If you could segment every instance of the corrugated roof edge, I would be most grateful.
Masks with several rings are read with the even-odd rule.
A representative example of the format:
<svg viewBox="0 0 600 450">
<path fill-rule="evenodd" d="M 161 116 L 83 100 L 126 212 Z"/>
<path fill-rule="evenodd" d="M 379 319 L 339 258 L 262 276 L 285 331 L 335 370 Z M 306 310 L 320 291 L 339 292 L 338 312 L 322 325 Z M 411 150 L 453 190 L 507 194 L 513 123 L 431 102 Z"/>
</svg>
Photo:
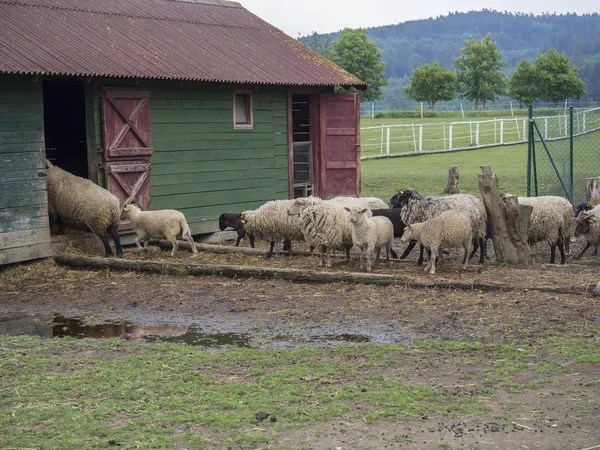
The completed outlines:
<svg viewBox="0 0 600 450">
<path fill-rule="evenodd" d="M 34 72 L 16 71 L 5 71 L 0 68 L 0 75 L 18 75 L 41 76 L 87 77 L 98 78 L 107 78 L 134 79 L 185 81 L 232 84 L 241 85 L 256 85 L 279 86 L 305 86 L 314 87 L 337 86 L 348 88 L 353 87 L 359 89 L 364 89 L 367 87 L 366 83 L 362 84 L 345 83 L 341 84 L 302 83 L 289 83 L 238 81 L 219 79 L 211 79 L 180 77 L 151 77 L 116 75 L 89 73 L 77 73 L 55 72 L 48 72 L 38 71 Z"/>
</svg>

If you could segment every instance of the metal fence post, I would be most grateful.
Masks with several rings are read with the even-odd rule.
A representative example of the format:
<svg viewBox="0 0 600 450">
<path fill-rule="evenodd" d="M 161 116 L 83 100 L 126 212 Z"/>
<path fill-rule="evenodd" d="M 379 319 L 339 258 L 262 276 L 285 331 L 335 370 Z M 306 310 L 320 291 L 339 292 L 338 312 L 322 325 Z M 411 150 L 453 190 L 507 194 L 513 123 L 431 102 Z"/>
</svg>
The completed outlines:
<svg viewBox="0 0 600 450">
<path fill-rule="evenodd" d="M 531 178 L 532 158 L 533 144 L 532 146 L 533 131 L 532 118 L 532 114 L 533 114 L 531 105 L 529 105 L 528 110 L 529 123 L 528 138 L 528 147 L 527 170 L 527 196 L 530 197 L 531 195 Z"/>
<path fill-rule="evenodd" d="M 574 144 L 574 132 L 573 109 L 572 105 L 569 109 L 570 120 L 569 133 L 570 137 L 569 141 L 569 145 L 570 171 L 569 175 L 570 183 L 570 200 L 572 205 L 574 205 Z"/>
</svg>

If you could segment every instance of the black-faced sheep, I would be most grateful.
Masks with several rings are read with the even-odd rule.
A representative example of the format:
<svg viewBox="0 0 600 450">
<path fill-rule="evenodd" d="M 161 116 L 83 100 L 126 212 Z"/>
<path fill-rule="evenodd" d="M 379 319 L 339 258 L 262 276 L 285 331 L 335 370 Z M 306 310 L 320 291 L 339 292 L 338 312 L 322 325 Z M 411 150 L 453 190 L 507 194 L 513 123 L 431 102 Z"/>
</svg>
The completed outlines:
<svg viewBox="0 0 600 450">
<path fill-rule="evenodd" d="M 429 219 L 424 222 L 407 225 L 404 235 L 401 239 L 402 243 L 412 240 L 420 241 L 424 247 L 428 249 L 430 256 L 428 263 L 424 269 L 435 275 L 436 268 L 435 266 L 437 257 L 443 249 L 448 249 L 456 247 L 461 247 L 465 250 L 463 261 L 463 268 L 466 268 L 468 261 L 469 249 L 472 238 L 472 227 L 470 218 L 466 215 L 453 210 L 447 210 L 439 215 Z"/>
<path fill-rule="evenodd" d="M 352 237 L 353 245 L 358 248 L 360 255 L 360 264 L 362 268 L 368 272 L 371 272 L 371 259 L 374 250 L 375 252 L 375 266 L 379 265 L 381 249 L 385 248 L 386 261 L 389 261 L 389 256 L 393 241 L 394 236 L 393 225 L 389 218 L 384 216 L 368 217 L 369 208 L 351 208 L 345 207 L 344 209 L 348 212 L 352 229 Z"/>
<path fill-rule="evenodd" d="M 117 256 L 122 256 L 123 252 L 118 231 L 120 220 L 120 202 L 116 196 L 87 179 L 76 176 L 59 168 L 47 161 L 47 174 L 48 208 L 51 222 L 58 223 L 59 232 L 63 231 L 65 224 L 78 230 L 92 232 L 100 238 L 104 246 L 106 256 L 112 256 L 112 250 L 110 245 L 109 236 L 113 238 Z"/>
<path fill-rule="evenodd" d="M 551 248 L 551 256 L 550 263 L 555 263 L 555 253 L 557 246 L 561 256 L 561 264 L 566 264 L 565 249 L 568 253 L 570 246 L 571 226 L 573 215 L 573 209 L 569 201 L 562 197 L 554 196 L 542 196 L 538 197 L 518 197 L 519 204 L 532 206 L 532 212 L 529 224 L 528 237 L 529 244 L 534 244 L 545 240 Z"/>
<path fill-rule="evenodd" d="M 171 257 L 177 251 L 178 247 L 177 239 L 179 236 L 190 244 L 192 253 L 197 255 L 197 250 L 184 214 L 176 210 L 166 210 L 142 211 L 135 205 L 132 204 L 123 206 L 122 219 L 130 221 L 136 234 L 135 242 L 138 248 L 142 248 L 141 241 L 145 250 L 149 241 L 164 239 L 168 241 L 172 244 Z"/>
<path fill-rule="evenodd" d="M 222 213 L 219 218 L 219 229 L 224 232 L 227 228 L 231 228 L 237 232 L 237 238 L 235 246 L 239 246 L 240 241 L 247 235 L 244 225 L 242 222 L 242 213 Z M 248 236 L 250 243 L 251 247 L 254 248 L 254 236 Z"/>
<path fill-rule="evenodd" d="M 579 217 L 580 214 L 585 211 L 588 211 L 594 208 L 591 203 L 587 202 L 582 202 L 575 207 L 575 211 L 574 214 L 575 218 Z M 595 245 L 595 247 L 592 254 L 593 256 L 597 256 L 598 252 L 598 245 Z"/>
<path fill-rule="evenodd" d="M 598 246 L 600 243 L 600 205 L 599 205 L 590 210 L 582 211 L 575 220 L 576 227 L 574 233 L 575 237 L 584 236 L 586 243 L 585 247 L 573 258 L 576 259 L 580 259 L 590 246 Z"/>
<path fill-rule="evenodd" d="M 352 227 L 347 212 L 338 204 L 312 197 L 295 199 L 287 212 L 299 225 L 307 243 L 313 247 L 319 247 L 321 254 L 321 266 L 331 267 L 331 249 L 346 250 L 346 260 L 350 261 L 350 250 L 353 244 L 352 239 Z"/>
<path fill-rule="evenodd" d="M 425 198 L 417 191 L 413 189 L 406 189 L 400 191 L 390 199 L 390 205 L 394 208 L 400 208 L 403 222 L 407 225 L 422 222 L 435 217 L 446 211 L 451 210 L 461 212 L 469 217 L 472 228 L 473 250 L 469 258 L 473 257 L 479 248 L 480 252 L 479 264 L 483 264 L 485 255 L 485 243 L 487 215 L 483 203 L 475 196 L 468 194 L 460 194 L 437 197 L 432 196 Z M 423 264 L 423 248 L 421 248 L 420 254 L 417 264 Z"/>
</svg>

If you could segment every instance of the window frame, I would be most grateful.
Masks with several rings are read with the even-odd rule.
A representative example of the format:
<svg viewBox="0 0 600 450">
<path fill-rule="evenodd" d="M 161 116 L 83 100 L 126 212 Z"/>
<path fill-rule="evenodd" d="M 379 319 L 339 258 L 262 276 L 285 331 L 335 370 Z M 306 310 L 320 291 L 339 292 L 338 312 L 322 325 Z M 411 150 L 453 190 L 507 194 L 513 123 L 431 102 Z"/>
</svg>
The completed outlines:
<svg viewBox="0 0 600 450">
<path fill-rule="evenodd" d="M 253 129 L 253 90 L 235 90 L 233 93 L 233 123 L 234 129 Z M 248 118 L 248 123 L 237 123 L 237 109 L 238 103 L 237 99 L 239 95 L 246 95 L 246 103 L 245 107 Z"/>
</svg>

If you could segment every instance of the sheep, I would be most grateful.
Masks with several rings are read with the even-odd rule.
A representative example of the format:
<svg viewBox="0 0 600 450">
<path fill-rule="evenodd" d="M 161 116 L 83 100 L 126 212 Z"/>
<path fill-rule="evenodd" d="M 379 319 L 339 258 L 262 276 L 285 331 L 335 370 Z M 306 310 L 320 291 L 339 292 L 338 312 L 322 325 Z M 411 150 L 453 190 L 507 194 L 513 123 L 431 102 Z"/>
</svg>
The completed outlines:
<svg viewBox="0 0 600 450">
<path fill-rule="evenodd" d="M 529 223 L 528 238 L 529 244 L 534 244 L 541 241 L 545 241 L 550 245 L 551 251 L 550 263 L 555 264 L 555 253 L 557 245 L 561 256 L 561 260 L 560 264 L 566 264 L 565 250 L 568 253 L 570 249 L 570 244 L 571 224 L 573 216 L 573 210 L 570 202 L 562 197 L 556 196 L 542 196 L 538 197 L 518 197 L 518 203 L 522 205 L 528 205 L 533 207 Z"/>
<path fill-rule="evenodd" d="M 576 227 L 574 233 L 575 237 L 584 236 L 586 240 L 586 245 L 573 259 L 580 259 L 590 246 L 594 245 L 597 248 L 600 243 L 600 204 L 590 210 L 582 211 L 575 220 Z"/>
<path fill-rule="evenodd" d="M 368 272 L 371 272 L 371 258 L 374 249 L 376 253 L 375 260 L 375 266 L 379 265 L 381 248 L 385 248 L 386 256 L 386 261 L 389 262 L 389 254 L 392 246 L 394 235 L 394 228 L 391 220 L 384 216 L 368 217 L 368 208 L 353 208 L 343 207 L 349 213 L 350 221 L 352 228 L 352 237 L 353 245 L 357 247 L 361 253 L 360 258 L 360 264 L 362 268 Z"/>
<path fill-rule="evenodd" d="M 472 237 L 472 232 L 473 228 L 469 216 L 454 210 L 448 210 L 438 215 L 423 222 L 407 225 L 401 240 L 404 243 L 411 240 L 416 240 L 421 242 L 423 246 L 427 248 L 430 255 L 428 263 L 425 268 L 431 275 L 435 274 L 435 269 L 436 259 L 442 250 L 457 247 L 461 247 L 465 250 L 463 261 L 463 269 L 466 268 L 468 262 L 469 248 Z"/>
<path fill-rule="evenodd" d="M 121 219 L 130 221 L 136 234 L 135 242 L 138 248 L 142 248 L 140 241 L 144 242 L 143 248 L 147 250 L 147 245 L 149 241 L 154 240 L 167 239 L 172 245 L 171 255 L 173 257 L 178 248 L 178 243 L 177 239 L 179 236 L 190 244 L 192 253 L 197 254 L 197 250 L 184 214 L 176 210 L 165 210 L 143 211 L 134 204 L 127 204 L 123 207 Z"/>
<path fill-rule="evenodd" d="M 321 258 L 321 266 L 331 268 L 331 249 L 344 249 L 346 254 L 346 261 L 350 261 L 350 250 L 353 244 L 352 237 L 352 227 L 347 213 L 340 205 L 314 197 L 295 199 L 288 210 L 289 217 L 295 217 L 302 230 L 305 240 L 312 246 L 320 248 Z"/>
<path fill-rule="evenodd" d="M 394 238 L 401 238 L 403 234 L 405 227 L 406 226 L 402 220 L 401 215 L 401 208 L 384 208 L 382 209 L 375 209 L 371 210 L 372 216 L 374 217 L 378 216 L 382 216 L 386 217 L 391 220 L 394 230 Z M 416 241 L 411 241 L 410 243 L 399 258 L 402 260 L 406 258 L 410 253 L 416 244 Z M 395 259 L 399 259 L 396 253 L 393 249 L 390 249 L 391 257 Z"/>
<path fill-rule="evenodd" d="M 273 249 L 276 241 L 283 240 L 284 251 L 287 251 L 291 256 L 291 240 L 301 241 L 305 239 L 301 228 L 295 219 L 288 215 L 288 209 L 293 204 L 294 200 L 275 200 L 267 202 L 257 209 L 245 211 L 241 214 L 241 221 L 252 244 L 255 238 L 263 239 L 270 242 L 270 248 L 266 256 L 269 258 L 273 255 Z"/>
<path fill-rule="evenodd" d="M 236 242 L 235 247 L 239 246 L 240 240 L 247 235 L 244 225 L 242 222 L 242 213 L 222 213 L 219 218 L 219 229 L 224 232 L 227 228 L 231 228 L 236 231 L 238 236 Z M 254 248 L 254 236 L 248 236 L 250 243 L 251 247 Z"/>
<path fill-rule="evenodd" d="M 340 196 L 326 201 L 338 204 L 344 207 L 356 207 L 367 208 L 370 210 L 377 209 L 381 209 L 388 208 L 388 205 L 382 200 L 376 197 L 356 197 Z M 366 214 L 370 216 L 370 212 Z"/>
<path fill-rule="evenodd" d="M 575 207 L 574 217 L 577 218 L 584 211 L 588 211 L 594 208 L 594 206 L 588 202 L 582 202 Z M 593 251 L 592 256 L 597 256 L 598 252 L 598 245 L 596 245 Z"/>
<path fill-rule="evenodd" d="M 400 190 L 390 200 L 390 205 L 394 208 L 400 208 L 402 221 L 407 225 L 422 222 L 439 215 L 448 210 L 461 211 L 469 217 L 472 228 L 473 250 L 469 256 L 470 260 L 476 252 L 480 250 L 479 265 L 484 263 L 486 243 L 485 243 L 487 215 L 483 203 L 475 196 L 468 194 L 458 194 L 440 197 L 429 197 L 425 198 L 417 191 L 413 189 Z M 420 255 L 416 265 L 421 265 L 423 261 L 423 247 L 421 247 Z"/>
<path fill-rule="evenodd" d="M 91 232 L 100 238 L 104 246 L 106 256 L 112 256 L 112 251 L 109 239 L 109 235 L 113 238 L 117 256 L 122 256 L 123 251 L 118 231 L 120 220 L 120 203 L 117 197 L 108 191 L 89 180 L 74 175 L 53 165 L 50 161 L 46 161 L 48 166 L 47 175 L 48 208 L 51 224 L 58 223 L 58 233 L 64 232 L 64 224 L 68 225 L 78 230 Z"/>
</svg>

